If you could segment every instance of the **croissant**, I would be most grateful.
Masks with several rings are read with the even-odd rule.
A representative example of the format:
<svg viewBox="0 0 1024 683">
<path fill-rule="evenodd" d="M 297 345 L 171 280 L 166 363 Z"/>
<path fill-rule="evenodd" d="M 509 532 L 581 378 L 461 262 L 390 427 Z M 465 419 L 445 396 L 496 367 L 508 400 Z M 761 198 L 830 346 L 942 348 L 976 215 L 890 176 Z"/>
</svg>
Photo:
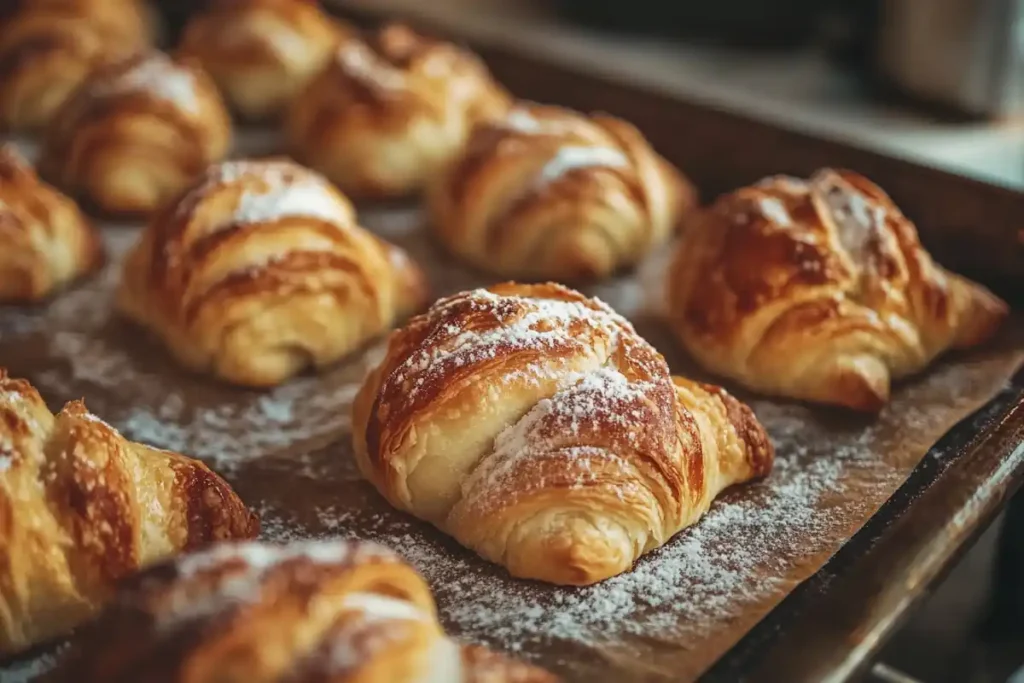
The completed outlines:
<svg viewBox="0 0 1024 683">
<path fill-rule="evenodd" d="M 419 191 L 460 150 L 475 124 L 503 115 L 511 103 L 508 94 L 493 80 L 483 63 L 474 55 L 451 44 L 428 39 L 401 25 L 388 25 L 366 42 L 354 39 L 342 41 L 334 58 L 296 99 L 289 110 L 286 127 L 293 153 L 300 160 L 325 174 L 344 191 L 355 196 L 375 198 L 398 197 Z"/>
<path fill-rule="evenodd" d="M 429 199 L 434 230 L 447 249 L 478 268 L 506 277 L 568 281 L 598 278 L 635 263 L 673 234 L 682 214 L 696 204 L 696 191 L 682 175 L 652 149 L 637 129 L 625 122 L 605 115 L 586 116 L 559 107 L 524 105 L 514 108 L 506 118 L 477 127 L 461 156 L 430 186 Z"/>
<path fill-rule="evenodd" d="M 126 260 L 118 301 L 123 312 L 157 333 L 185 366 L 243 385 L 264 386 L 276 385 L 307 367 L 328 365 L 389 328 L 396 319 L 425 304 L 426 290 L 422 273 L 398 248 L 390 246 L 358 226 L 350 202 L 319 175 L 289 162 L 272 160 L 263 162 L 229 162 L 210 168 L 202 179 L 153 221 Z"/>
<path fill-rule="evenodd" d="M 60 287 L 79 277 L 96 269 L 103 261 L 103 249 L 99 234 L 73 201 L 39 179 L 23 157 L 9 144 L 0 147 L 0 302 L 8 301 L 23 302 L 41 300 Z"/>
<path fill-rule="evenodd" d="M 69 402 L 57 416 L 52 415 L 35 389 L 27 381 L 11 379 L 0 367 L 0 654 L 9 654 L 64 633 L 94 614 L 109 597 L 116 581 L 157 560 L 217 540 L 253 537 L 258 531 L 258 521 L 225 482 L 198 461 L 131 442 L 89 412 L 81 401 Z"/>
<path fill-rule="evenodd" d="M 775 456 L 767 436 L 750 410 L 721 389 L 671 376 L 665 360 L 626 321 L 601 302 L 554 284 L 526 285 L 508 283 L 443 299 L 391 337 L 385 359 L 367 378 L 353 405 L 354 448 L 360 470 L 392 505 L 428 521 L 490 561 L 504 565 L 514 576 L 564 584 L 589 585 L 625 571 L 643 554 L 666 543 L 678 531 L 697 522 L 723 488 L 768 474 Z"/>
<path fill-rule="evenodd" d="M 58 113 L 45 138 L 40 165 L 42 173 L 64 189 L 89 201 L 100 212 L 115 215 L 143 215 L 152 213 L 174 197 L 210 164 L 224 157 L 231 138 L 230 117 L 212 81 L 197 67 L 186 62 L 176 62 L 157 52 L 137 56 L 95 72 Z"/>
<path fill-rule="evenodd" d="M 762 392 L 868 411 L 878 410 L 888 401 L 891 380 L 919 372 L 945 350 L 980 345 L 994 334 L 1007 313 L 1007 306 L 986 289 L 937 265 L 921 245 L 915 227 L 880 188 L 856 173 L 825 169 L 806 180 L 775 176 L 722 197 L 684 232 L 667 279 L 667 295 L 672 324 L 687 350 L 708 369 Z"/>
<path fill-rule="evenodd" d="M 303 88 L 321 69 L 331 57 L 338 43 L 349 31 L 323 13 L 316 3 L 291 0 L 218 0 L 209 10 L 194 17 L 186 27 L 179 53 L 197 59 L 212 76 L 234 109 L 247 119 L 260 120 L 278 116 Z"/>
<path fill-rule="evenodd" d="M 151 569 L 125 583 L 117 598 L 53 672 L 50 683 L 421 683 L 555 683 L 556 678 L 546 672 L 476 647 L 462 647 L 444 636 L 428 586 L 413 569 L 383 547 L 364 542 L 324 541 L 277 546 L 254 543 L 221 546 Z"/>
<path fill-rule="evenodd" d="M 0 25 L 0 127 L 17 131 L 39 129 L 48 125 L 55 113 L 93 70 L 102 65 L 111 63 L 146 47 L 152 39 L 142 10 L 136 0 L 24 0 L 19 8 Z"/>
</svg>

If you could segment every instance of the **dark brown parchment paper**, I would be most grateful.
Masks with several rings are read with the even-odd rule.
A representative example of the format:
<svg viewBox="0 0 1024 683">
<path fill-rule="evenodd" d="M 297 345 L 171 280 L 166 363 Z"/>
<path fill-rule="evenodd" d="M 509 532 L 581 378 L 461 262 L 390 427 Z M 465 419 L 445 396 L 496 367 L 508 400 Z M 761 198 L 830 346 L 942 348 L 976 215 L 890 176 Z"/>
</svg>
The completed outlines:
<svg viewBox="0 0 1024 683">
<path fill-rule="evenodd" d="M 771 434 L 778 452 L 776 469 L 767 481 L 729 491 L 702 522 L 641 560 L 632 572 L 587 589 L 561 588 L 514 580 L 425 525 L 390 509 L 358 475 L 351 458 L 349 407 L 362 378 L 383 351 L 379 341 L 321 376 L 305 376 L 267 393 L 242 390 L 181 370 L 157 343 L 112 311 L 120 255 L 138 236 L 138 227 L 107 227 L 104 233 L 113 257 L 106 270 L 37 309 L 0 309 L 0 364 L 33 381 L 54 410 L 69 399 L 85 397 L 88 407 L 132 438 L 201 457 L 222 472 L 262 516 L 267 540 L 355 536 L 377 540 L 406 555 L 432 583 L 446 627 L 454 634 L 519 654 L 563 674 L 568 681 L 692 680 L 711 665 L 799 583 L 814 573 L 890 496 L 943 433 L 997 394 L 1024 358 L 1024 325 L 1015 318 L 996 342 L 981 351 L 944 358 L 920 377 L 898 384 L 891 404 L 876 418 L 734 392 L 749 401 Z M 588 289 L 628 317 L 682 375 L 703 376 L 687 360 L 659 319 L 657 305 L 662 253 L 637 272 Z M 434 247 L 416 210 L 397 208 L 362 211 L 364 225 L 408 249 L 427 269 L 437 297 L 493 280 L 458 265 Z M 52 665 L 52 648 L 41 655 L 0 668 L 0 681 L 26 681 Z"/>
</svg>

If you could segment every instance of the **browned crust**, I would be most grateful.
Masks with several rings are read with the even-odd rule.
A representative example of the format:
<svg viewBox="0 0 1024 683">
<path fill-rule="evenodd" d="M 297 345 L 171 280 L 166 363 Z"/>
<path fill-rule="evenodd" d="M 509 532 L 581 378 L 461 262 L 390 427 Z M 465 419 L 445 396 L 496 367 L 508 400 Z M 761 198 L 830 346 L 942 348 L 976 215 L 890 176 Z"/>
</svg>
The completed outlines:
<svg viewBox="0 0 1024 683">
<path fill-rule="evenodd" d="M 652 248 L 669 239 L 698 200 L 691 182 L 652 149 L 640 132 L 627 122 L 602 114 L 585 115 L 555 106 L 518 104 L 506 118 L 476 126 L 463 151 L 431 189 L 432 225 L 444 245 L 481 269 L 523 279 L 555 279 L 572 282 L 603 277 L 634 264 Z M 566 151 L 579 155 L 582 149 L 598 155 L 592 162 L 571 161 L 555 177 L 544 177 L 551 165 L 559 166 L 559 155 Z M 620 165 L 601 160 L 613 153 L 622 158 Z"/>
<path fill-rule="evenodd" d="M 723 196 L 688 225 L 667 278 L 670 316 L 684 345 L 704 365 L 759 390 L 871 411 L 879 409 L 889 398 L 889 380 L 918 372 L 946 349 L 980 344 L 992 335 L 1006 315 L 1007 306 L 982 287 L 941 269 L 923 248 L 913 225 L 878 186 L 852 171 L 822 169 L 806 180 L 775 176 Z M 808 354 L 818 359 L 817 366 L 805 366 Z M 849 357 L 850 367 L 837 361 Z"/>
<path fill-rule="evenodd" d="M 71 402 L 54 418 L 37 393 L 25 380 L 14 380 L 0 367 L 0 443 L 13 445 L 10 461 L 0 476 L 0 548 L 9 562 L 0 563 L 0 586 L 5 586 L 2 602 L 10 611 L 0 625 L 0 653 L 16 652 L 38 641 L 63 634 L 97 610 L 107 600 L 116 582 L 135 573 L 145 563 L 172 553 L 198 548 L 212 541 L 252 537 L 258 533 L 258 520 L 224 481 L 200 463 L 174 453 L 153 450 L 126 440 L 114 429 L 89 413 L 81 401 Z M 144 501 L 160 501 L 158 518 Z M 171 490 L 160 488 L 170 479 Z"/>
<path fill-rule="evenodd" d="M 95 271 L 104 263 L 104 250 L 99 232 L 71 200 L 38 178 L 32 167 L 10 144 L 0 147 L 0 236 L 6 252 L 0 260 L 0 301 L 36 301 L 44 298 L 57 289 L 79 277 Z M 70 270 L 65 266 L 70 261 Z"/>
</svg>

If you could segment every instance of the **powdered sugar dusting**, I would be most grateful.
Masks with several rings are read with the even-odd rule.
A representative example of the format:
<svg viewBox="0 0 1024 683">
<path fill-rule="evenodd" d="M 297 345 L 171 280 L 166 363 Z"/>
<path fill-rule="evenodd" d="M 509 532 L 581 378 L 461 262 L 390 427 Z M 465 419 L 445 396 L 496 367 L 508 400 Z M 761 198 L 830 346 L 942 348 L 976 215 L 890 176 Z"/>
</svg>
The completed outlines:
<svg viewBox="0 0 1024 683">
<path fill-rule="evenodd" d="M 254 542 L 242 543 L 224 543 L 202 552 L 186 556 L 177 562 L 178 577 L 183 580 L 172 585 L 170 594 L 160 614 L 160 628 L 172 628 L 185 621 L 209 617 L 242 603 L 251 603 L 261 599 L 263 579 L 269 571 L 286 563 L 300 561 L 339 566 L 373 557 L 394 558 L 393 553 L 377 545 L 339 541 L 296 541 L 286 545 L 271 545 Z M 198 575 L 213 572 L 214 583 L 201 583 L 202 589 L 197 592 L 187 580 Z"/>
<path fill-rule="evenodd" d="M 345 225 L 351 221 L 351 209 L 317 176 L 308 175 L 290 183 L 273 184 L 264 192 L 248 192 L 243 195 L 233 216 L 235 221 L 246 222 L 274 221 L 289 217 L 307 217 Z"/>
<path fill-rule="evenodd" d="M 430 386 L 453 368 L 465 368 L 495 358 L 497 354 L 528 350 L 552 350 L 567 345 L 592 346 L 593 341 L 576 326 L 587 328 L 604 339 L 609 351 L 616 345 L 620 332 L 633 329 L 628 322 L 597 299 L 590 305 L 581 301 L 498 295 L 483 288 L 438 301 L 431 309 L 432 338 L 398 365 L 386 382 L 400 384 L 409 398 L 415 398 L 423 387 Z M 545 362 L 527 362 L 525 367 L 504 379 L 533 380 L 546 376 Z M 456 311 L 468 312 L 475 319 L 477 315 L 489 317 L 494 323 L 484 328 L 477 324 L 471 329 L 463 328 L 462 317 Z"/>
<path fill-rule="evenodd" d="M 497 484 L 510 475 L 520 460 L 544 456 L 565 441 L 566 436 L 579 436 L 582 424 L 618 422 L 626 426 L 632 421 L 636 424 L 642 424 L 643 415 L 631 413 L 633 403 L 645 401 L 654 384 L 647 381 L 631 381 L 615 367 L 603 366 L 592 372 L 581 375 L 570 373 L 562 383 L 563 388 L 550 398 L 542 399 L 521 419 L 498 434 L 494 443 L 494 452 L 483 460 L 462 484 L 463 495 L 483 495 L 502 490 Z M 552 416 L 561 417 L 556 434 L 545 433 L 546 419 Z M 586 449 L 577 449 L 578 461 L 585 462 L 589 453 Z M 662 379 L 667 379 L 667 370 Z"/>
<path fill-rule="evenodd" d="M 153 53 L 140 60 L 129 69 L 120 73 L 114 79 L 97 81 L 92 84 L 90 93 L 96 97 L 105 97 L 115 94 L 134 92 L 144 92 L 172 103 L 183 111 L 195 115 L 199 114 L 199 100 L 195 75 L 188 69 L 177 64 L 167 56 L 161 53 Z"/>
<path fill-rule="evenodd" d="M 542 185 L 552 183 L 575 170 L 587 168 L 624 168 L 628 166 L 630 160 L 619 150 L 608 147 L 596 147 L 576 145 L 563 145 L 556 154 L 542 169 L 538 177 L 538 184 Z"/>
<path fill-rule="evenodd" d="M 817 508 L 825 497 L 843 492 L 844 462 L 819 459 L 806 468 L 800 454 L 781 457 L 769 482 L 752 487 L 750 495 L 732 496 L 715 504 L 707 516 L 693 528 L 681 532 L 664 547 L 641 559 L 632 571 L 587 588 L 545 587 L 480 572 L 482 561 L 469 554 L 453 554 L 437 541 L 436 535 L 396 513 L 373 514 L 326 505 L 318 510 L 320 533 L 329 536 L 369 538 L 394 549 L 423 573 L 437 594 L 443 620 L 455 632 L 476 640 L 482 637 L 510 649 L 529 652 L 531 644 L 555 639 L 595 646 L 626 634 L 667 635 L 682 629 L 706 629 L 767 591 L 766 577 L 781 576 L 796 556 L 788 553 L 792 539 L 809 537 L 830 527 L 831 517 Z M 265 537 L 285 540 L 306 535 L 285 512 L 269 506 L 261 509 Z M 741 546 L 732 541 L 738 538 L 748 541 Z"/>
<path fill-rule="evenodd" d="M 36 658 L 4 666 L 0 670 L 0 679 L 5 683 L 32 683 L 38 681 L 55 668 L 62 655 L 67 649 L 68 645 L 64 643 L 56 647 L 53 651 Z"/>
</svg>

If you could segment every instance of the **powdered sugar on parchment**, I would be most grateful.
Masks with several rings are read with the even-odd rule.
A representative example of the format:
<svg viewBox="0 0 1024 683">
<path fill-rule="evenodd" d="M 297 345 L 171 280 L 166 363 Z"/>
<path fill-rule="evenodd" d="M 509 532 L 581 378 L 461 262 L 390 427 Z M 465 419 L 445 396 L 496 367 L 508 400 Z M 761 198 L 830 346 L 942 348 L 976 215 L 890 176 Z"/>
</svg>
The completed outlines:
<svg viewBox="0 0 1024 683">
<path fill-rule="evenodd" d="M 633 570 L 588 588 L 550 587 L 539 590 L 535 584 L 481 574 L 480 560 L 467 553 L 454 554 L 439 543 L 434 535 L 396 513 L 371 516 L 327 506 L 317 512 L 322 537 L 365 537 L 392 548 L 417 568 L 431 585 L 437 597 L 442 618 L 453 632 L 473 639 L 482 636 L 512 650 L 529 649 L 529 643 L 561 639 L 593 646 L 610 641 L 625 633 L 655 636 L 689 628 L 705 628 L 766 590 L 765 581 L 784 573 L 784 565 L 795 558 L 786 547 L 789 538 L 803 538 L 829 526 L 829 515 L 815 508 L 823 496 L 842 492 L 843 461 L 819 460 L 806 468 L 796 458 L 781 457 L 771 478 L 744 497 L 733 496 L 717 503 L 701 522 L 677 535 L 667 545 L 642 558 Z M 308 536 L 287 512 L 267 505 L 261 511 L 264 538 L 284 542 Z M 737 538 L 755 541 L 744 546 L 730 541 Z"/>
<path fill-rule="evenodd" d="M 0 682 L 5 683 L 33 683 L 54 669 L 67 647 L 66 643 L 60 646 L 54 651 L 33 659 L 4 666 L 0 670 Z"/>
</svg>

